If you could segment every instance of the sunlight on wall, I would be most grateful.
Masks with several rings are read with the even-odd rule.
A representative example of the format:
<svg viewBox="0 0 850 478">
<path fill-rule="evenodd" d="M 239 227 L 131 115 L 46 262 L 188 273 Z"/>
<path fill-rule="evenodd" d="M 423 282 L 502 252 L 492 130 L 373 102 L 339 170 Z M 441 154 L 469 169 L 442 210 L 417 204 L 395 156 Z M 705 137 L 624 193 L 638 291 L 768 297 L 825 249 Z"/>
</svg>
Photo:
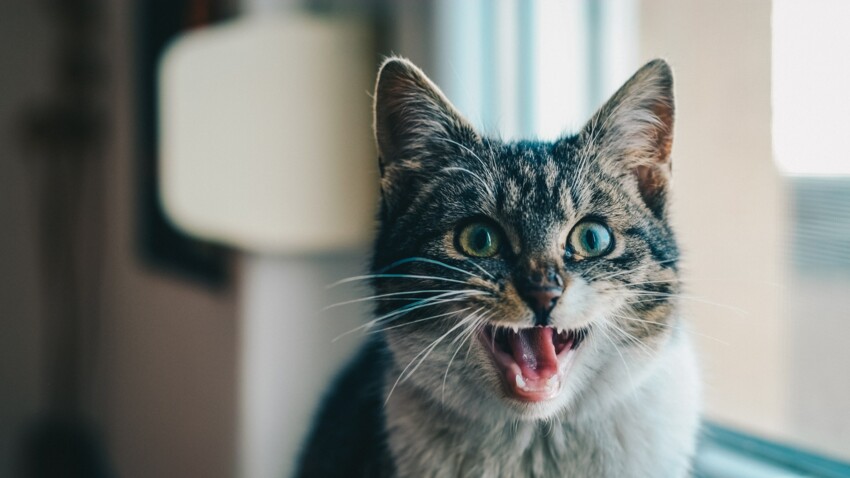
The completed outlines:
<svg viewBox="0 0 850 478">
<path fill-rule="evenodd" d="M 850 135 L 846 134 L 850 122 L 850 95 L 847 90 L 850 83 L 850 32 L 847 28 L 847 22 L 850 17 L 850 3 L 845 0 L 823 0 L 815 2 L 804 2 L 793 0 L 774 0 L 772 16 L 772 68 L 773 144 L 776 161 L 784 173 L 792 175 L 850 175 Z"/>
<path fill-rule="evenodd" d="M 638 67 L 637 0 L 623 0 L 562 2 L 558 0 L 542 0 L 535 2 L 508 0 L 454 2 L 450 0 L 439 0 L 437 4 L 435 48 L 439 59 L 433 77 L 460 111 L 484 132 L 507 140 L 532 137 L 549 140 L 578 131 L 596 110 Z"/>
<path fill-rule="evenodd" d="M 588 78 L 585 74 L 588 54 L 587 37 L 587 5 L 583 2 L 542 1 L 537 3 L 534 12 L 534 44 L 538 47 L 534 50 L 536 71 L 533 91 L 536 116 L 535 121 L 537 135 L 544 139 L 555 139 L 567 132 L 578 130 L 589 115 L 587 104 Z"/>
<path fill-rule="evenodd" d="M 633 0 L 622 0 L 567 2 L 545 0 L 536 3 L 533 11 L 534 25 L 534 83 L 531 90 L 534 107 L 534 135 L 542 139 L 554 139 L 564 134 L 578 131 L 592 115 L 638 68 L 637 2 Z"/>
</svg>

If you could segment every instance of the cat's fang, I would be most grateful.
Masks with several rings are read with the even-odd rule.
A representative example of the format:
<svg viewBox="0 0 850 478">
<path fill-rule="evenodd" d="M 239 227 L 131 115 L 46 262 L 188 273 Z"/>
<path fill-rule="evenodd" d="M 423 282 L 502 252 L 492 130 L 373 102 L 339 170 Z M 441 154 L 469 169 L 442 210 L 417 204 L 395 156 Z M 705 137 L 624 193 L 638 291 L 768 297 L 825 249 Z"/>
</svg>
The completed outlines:
<svg viewBox="0 0 850 478">
<path fill-rule="evenodd" d="M 516 386 L 523 391 L 532 394 L 538 394 L 543 393 L 551 395 L 557 392 L 560 387 L 560 379 L 559 375 L 554 375 L 547 380 L 541 387 L 538 382 L 537 387 L 530 386 L 523 375 L 519 373 L 515 375 Z"/>
<path fill-rule="evenodd" d="M 516 383 L 518 387 L 525 389 L 527 388 L 527 384 L 523 378 L 522 374 L 516 374 Z"/>
<path fill-rule="evenodd" d="M 525 402 L 538 402 L 551 399 L 559 393 L 577 347 L 584 331 L 559 329 L 552 327 L 517 327 L 513 325 L 506 327 L 487 326 L 482 334 L 482 341 L 493 357 L 494 365 L 501 371 L 507 394 L 511 398 Z"/>
</svg>

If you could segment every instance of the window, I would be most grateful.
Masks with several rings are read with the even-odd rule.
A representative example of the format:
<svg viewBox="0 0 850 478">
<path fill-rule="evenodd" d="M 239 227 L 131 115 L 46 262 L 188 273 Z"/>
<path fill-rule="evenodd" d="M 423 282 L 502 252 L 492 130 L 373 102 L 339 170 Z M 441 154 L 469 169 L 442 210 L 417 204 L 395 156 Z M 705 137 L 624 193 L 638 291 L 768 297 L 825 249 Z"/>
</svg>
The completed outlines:
<svg viewBox="0 0 850 478">
<path fill-rule="evenodd" d="M 822 0 L 814 2 L 802 2 L 791 0 L 773 0 L 772 60 L 773 136 L 775 159 L 784 174 L 795 176 L 850 176 L 850 135 L 846 134 L 850 115 L 850 94 L 846 91 L 850 81 L 850 62 L 844 61 L 850 51 L 850 31 L 847 27 L 847 21 L 850 17 L 850 3 L 842 0 Z"/>
<path fill-rule="evenodd" d="M 846 27 L 850 6 L 846 1 L 703 2 L 675 0 L 543 2 L 439 2 L 437 80 L 457 105 L 483 129 L 509 138 L 531 135 L 547 139 L 579 126 L 642 62 L 656 56 L 666 57 L 676 70 L 678 120 L 674 150 L 674 218 L 684 247 L 690 294 L 698 299 L 686 305 L 704 367 L 707 424 L 697 468 L 701 477 L 850 476 L 844 461 L 850 461 L 850 415 L 846 405 L 850 392 L 850 347 L 845 346 L 850 335 L 850 212 L 850 96 L 850 31 Z"/>
</svg>

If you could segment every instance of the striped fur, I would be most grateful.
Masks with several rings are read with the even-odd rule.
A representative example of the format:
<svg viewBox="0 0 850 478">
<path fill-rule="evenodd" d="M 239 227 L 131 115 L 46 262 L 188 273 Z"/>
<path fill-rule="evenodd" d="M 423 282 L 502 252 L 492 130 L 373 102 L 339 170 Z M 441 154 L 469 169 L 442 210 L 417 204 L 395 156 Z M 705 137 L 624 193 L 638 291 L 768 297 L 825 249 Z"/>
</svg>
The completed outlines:
<svg viewBox="0 0 850 478">
<path fill-rule="evenodd" d="M 666 63 L 656 59 L 637 72 L 578 134 L 550 142 L 505 142 L 479 135 L 417 67 L 405 60 L 393 57 L 382 65 L 375 96 L 375 128 L 381 163 L 383 199 L 372 267 L 374 291 L 389 300 L 377 301 L 375 328 L 383 330 L 370 347 L 382 350 L 381 360 L 356 362 L 352 370 L 377 372 L 373 381 L 357 385 L 377 390 L 368 408 L 379 402 L 380 456 L 360 457 L 387 476 L 478 476 L 681 477 L 688 472 L 697 421 L 698 385 L 691 347 L 679 316 L 678 295 L 681 290 L 677 245 L 667 214 L 673 119 L 672 75 Z M 566 329 L 590 328 L 566 382 L 555 399 L 531 404 L 507 398 L 493 362 L 475 335 L 485 323 L 522 328 L 533 324 L 533 314 L 517 293 L 516 272 L 536 263 L 553 264 L 565 278 L 567 289 L 552 313 L 553 324 Z M 471 218 L 488 218 L 504 230 L 508 251 L 494 258 L 471 259 L 457 251 L 454 238 L 460 224 Z M 568 235 L 576 224 L 590 217 L 604 221 L 614 233 L 614 249 L 604 257 L 579 260 L 564 254 Z M 307 450 L 346 446 L 343 437 L 331 443 L 315 432 Z M 351 429 L 346 439 L 357 440 L 358 431 Z"/>
</svg>

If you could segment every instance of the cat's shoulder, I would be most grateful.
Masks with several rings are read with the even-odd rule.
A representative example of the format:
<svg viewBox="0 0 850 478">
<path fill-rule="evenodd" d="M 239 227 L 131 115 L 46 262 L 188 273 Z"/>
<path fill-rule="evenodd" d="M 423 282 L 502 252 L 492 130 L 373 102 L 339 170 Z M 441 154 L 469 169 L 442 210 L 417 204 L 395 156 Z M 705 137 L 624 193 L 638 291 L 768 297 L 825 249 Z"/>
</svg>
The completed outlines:
<svg viewBox="0 0 850 478">
<path fill-rule="evenodd" d="M 340 374 L 324 399 L 314 420 L 311 433 L 306 440 L 295 477 L 376 477 L 391 476 L 390 458 L 387 452 L 382 399 L 384 370 L 387 364 L 387 350 L 382 340 L 376 339 L 367 342 L 356 356 Z"/>
</svg>

